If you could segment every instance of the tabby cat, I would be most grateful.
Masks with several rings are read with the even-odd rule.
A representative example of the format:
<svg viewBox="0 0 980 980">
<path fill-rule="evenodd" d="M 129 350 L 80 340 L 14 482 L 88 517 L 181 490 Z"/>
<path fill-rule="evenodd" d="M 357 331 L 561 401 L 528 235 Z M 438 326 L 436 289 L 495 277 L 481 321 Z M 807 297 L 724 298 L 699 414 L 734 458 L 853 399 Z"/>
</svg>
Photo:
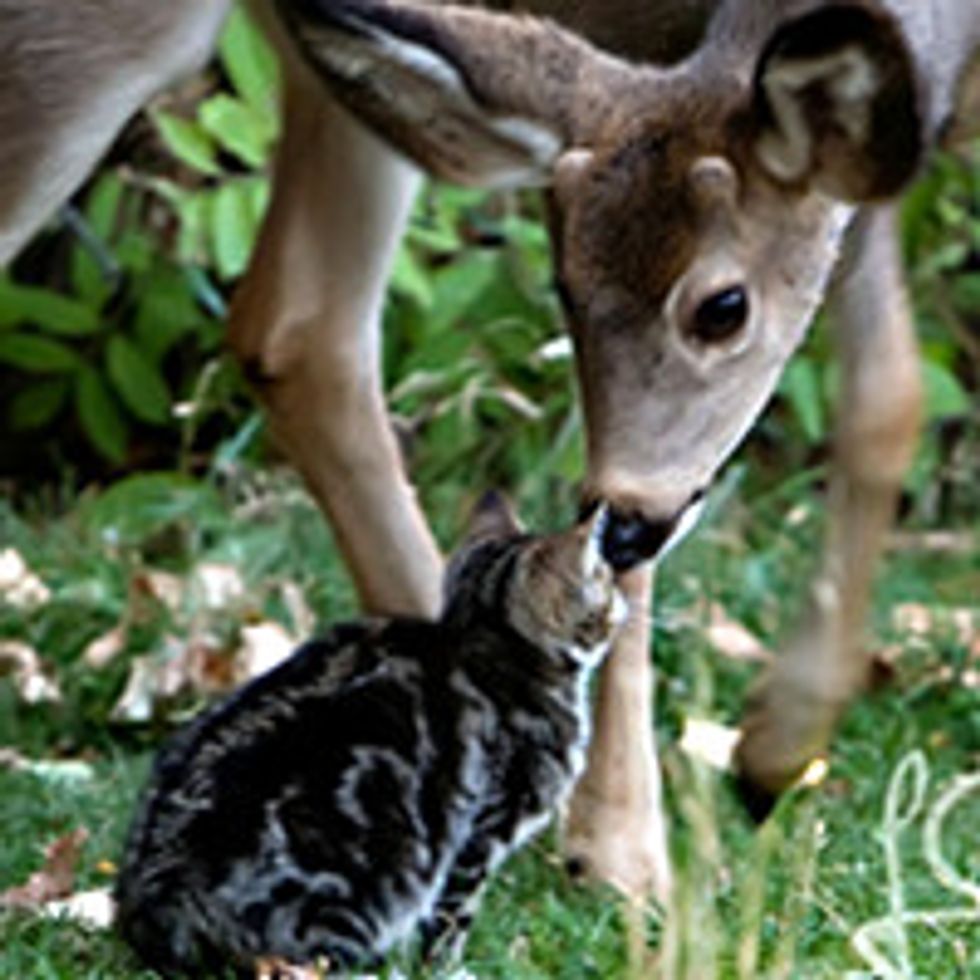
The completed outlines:
<svg viewBox="0 0 980 980">
<path fill-rule="evenodd" d="M 599 550 L 602 513 L 562 533 L 546 536 L 523 535 L 506 505 L 494 495 L 477 508 L 468 540 L 448 566 L 445 609 L 439 621 L 375 618 L 337 627 L 182 730 L 162 749 L 130 835 L 117 888 L 121 932 L 150 965 L 165 975 L 199 975 L 229 966 L 245 975 L 260 956 L 304 964 L 325 958 L 332 969 L 362 968 L 416 938 L 425 957 L 459 955 L 484 880 L 501 861 L 546 824 L 582 770 L 588 734 L 587 683 L 627 612 Z"/>
</svg>

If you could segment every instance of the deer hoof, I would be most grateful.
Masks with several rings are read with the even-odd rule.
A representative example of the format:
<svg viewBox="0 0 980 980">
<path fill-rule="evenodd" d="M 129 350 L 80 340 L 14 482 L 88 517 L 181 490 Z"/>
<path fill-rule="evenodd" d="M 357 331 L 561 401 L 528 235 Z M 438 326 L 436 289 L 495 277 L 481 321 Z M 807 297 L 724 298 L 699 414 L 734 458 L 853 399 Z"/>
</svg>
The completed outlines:
<svg viewBox="0 0 980 980">
<path fill-rule="evenodd" d="M 647 901 L 651 896 L 664 905 L 670 893 L 671 879 L 662 814 L 654 812 L 642 814 L 629 812 L 621 807 L 578 798 L 564 833 L 565 868 L 573 879 L 595 881 L 612 887 L 631 900 Z"/>
<path fill-rule="evenodd" d="M 769 818 L 776 806 L 780 797 L 779 792 L 774 792 L 754 782 L 744 774 L 736 772 L 735 781 L 735 791 L 743 806 L 752 820 L 757 825 L 761 825 Z"/>
</svg>

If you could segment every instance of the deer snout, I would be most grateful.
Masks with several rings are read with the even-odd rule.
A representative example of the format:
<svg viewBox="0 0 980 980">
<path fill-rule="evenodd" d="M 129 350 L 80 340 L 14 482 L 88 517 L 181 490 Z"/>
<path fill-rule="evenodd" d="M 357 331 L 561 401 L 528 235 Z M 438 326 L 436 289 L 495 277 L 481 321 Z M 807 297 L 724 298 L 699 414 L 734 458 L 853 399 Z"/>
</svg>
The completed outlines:
<svg viewBox="0 0 980 980">
<path fill-rule="evenodd" d="M 617 572 L 625 572 L 657 556 L 674 530 L 675 520 L 649 521 L 641 514 L 627 514 L 611 511 L 602 539 L 602 555 Z"/>
<path fill-rule="evenodd" d="M 656 557 L 670 538 L 677 524 L 677 518 L 662 520 L 650 520 L 637 512 L 627 513 L 612 510 L 608 517 L 602 540 L 602 554 L 616 572 L 625 572 L 644 562 Z"/>
<path fill-rule="evenodd" d="M 683 537 L 694 526 L 701 511 L 704 493 L 699 491 L 690 498 L 678 511 L 667 517 L 651 517 L 639 509 L 610 506 L 602 538 L 602 551 L 604 559 L 618 572 L 626 572 L 643 563 L 657 558 Z"/>
</svg>

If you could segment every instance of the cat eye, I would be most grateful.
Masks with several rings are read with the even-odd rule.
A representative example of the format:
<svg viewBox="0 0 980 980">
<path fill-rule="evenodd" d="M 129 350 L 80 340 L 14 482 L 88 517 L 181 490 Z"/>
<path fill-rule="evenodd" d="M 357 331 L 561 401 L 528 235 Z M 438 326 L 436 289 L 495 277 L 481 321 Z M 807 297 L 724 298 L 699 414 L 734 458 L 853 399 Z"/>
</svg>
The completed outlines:
<svg viewBox="0 0 980 980">
<path fill-rule="evenodd" d="M 750 305 L 747 290 L 741 286 L 732 286 L 716 293 L 701 303 L 695 312 L 691 326 L 691 333 L 704 344 L 716 344 L 728 341 L 741 332 L 749 318 Z"/>
</svg>

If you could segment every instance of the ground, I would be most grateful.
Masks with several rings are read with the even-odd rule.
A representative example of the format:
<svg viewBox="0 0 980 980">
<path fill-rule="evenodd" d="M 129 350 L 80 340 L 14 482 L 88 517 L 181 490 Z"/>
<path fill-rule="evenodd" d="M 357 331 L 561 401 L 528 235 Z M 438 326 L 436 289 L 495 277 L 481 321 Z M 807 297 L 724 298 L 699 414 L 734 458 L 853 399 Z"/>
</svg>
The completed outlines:
<svg viewBox="0 0 980 980">
<path fill-rule="evenodd" d="M 746 504 L 738 492 L 723 495 L 698 535 L 673 556 L 659 578 L 655 617 L 659 743 L 666 768 L 678 886 L 675 908 L 625 916 L 613 893 L 567 879 L 553 834 L 508 863 L 490 890 L 468 948 L 465 965 L 476 977 L 512 980 L 663 977 L 980 977 L 980 849 L 980 791 L 956 801 L 943 819 L 943 795 L 980 766 L 980 655 L 975 642 L 980 560 L 961 549 L 906 535 L 883 572 L 870 643 L 885 656 L 880 686 L 854 709 L 839 735 L 827 779 L 787 800 L 761 834 L 746 819 L 727 776 L 699 763 L 678 747 L 686 722 L 695 717 L 735 725 L 742 696 L 758 666 L 711 633 L 711 603 L 774 649 L 787 628 L 820 534 L 820 488 L 795 482 L 790 491 Z M 81 825 L 90 832 L 77 867 L 76 890 L 107 886 L 152 748 L 177 713 L 194 709 L 202 698 L 193 685 L 144 724 L 113 715 L 134 657 L 180 639 L 203 629 L 228 647 L 237 628 L 276 621 L 299 631 L 295 589 L 304 595 L 321 624 L 352 614 L 353 598 L 309 503 L 288 478 L 247 493 L 187 482 L 164 493 L 143 483 L 104 498 L 46 505 L 25 516 L 0 509 L 0 539 L 20 554 L 50 592 L 32 606 L 0 605 L 0 634 L 22 640 L 41 654 L 62 691 L 61 703 L 25 706 L 11 677 L 0 679 L 0 743 L 31 759 L 71 759 L 85 763 L 74 779 L 30 769 L 0 769 L 0 891 L 22 883 L 40 866 L 44 846 Z M 33 911 L 0 911 L 0 977 L 134 980 L 143 974 L 113 935 L 41 918 Z M 215 610 L 148 597 L 147 575 L 162 569 L 184 582 L 213 564 L 237 569 L 247 595 L 218 606 L 235 623 L 215 624 Z M 123 620 L 128 633 L 114 660 L 100 669 L 83 662 L 87 646 Z M 906 926 L 891 933 L 874 922 L 904 908 Z"/>
</svg>

